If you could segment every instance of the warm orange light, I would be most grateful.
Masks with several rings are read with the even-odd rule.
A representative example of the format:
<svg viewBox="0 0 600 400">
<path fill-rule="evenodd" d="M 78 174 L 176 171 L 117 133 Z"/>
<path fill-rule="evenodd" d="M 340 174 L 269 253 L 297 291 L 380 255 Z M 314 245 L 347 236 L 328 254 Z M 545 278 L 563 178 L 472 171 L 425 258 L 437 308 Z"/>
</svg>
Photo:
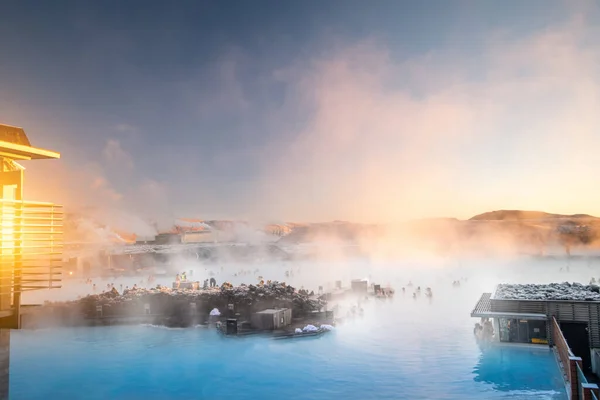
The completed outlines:
<svg viewBox="0 0 600 400">
<path fill-rule="evenodd" d="M 48 150 L 4 141 L 0 140 L 0 149 L 5 155 L 12 159 L 60 159 L 60 153 Z"/>
<path fill-rule="evenodd" d="M 2 207 L 1 235 L 2 240 L 1 241 L 2 255 L 9 255 L 13 253 L 14 247 L 14 223 L 15 217 L 14 208 L 10 205 L 4 204 Z"/>
</svg>

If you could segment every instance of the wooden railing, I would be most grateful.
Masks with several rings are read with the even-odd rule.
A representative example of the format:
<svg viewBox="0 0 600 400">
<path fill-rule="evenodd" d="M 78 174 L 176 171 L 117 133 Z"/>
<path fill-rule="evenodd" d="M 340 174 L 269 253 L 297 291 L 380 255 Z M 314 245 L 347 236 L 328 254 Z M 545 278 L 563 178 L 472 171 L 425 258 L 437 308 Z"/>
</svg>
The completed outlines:
<svg viewBox="0 0 600 400">
<path fill-rule="evenodd" d="M 573 354 L 565 338 L 555 317 L 553 315 L 552 320 L 552 336 L 556 350 L 559 356 L 564 371 L 569 382 L 569 398 L 573 400 L 584 400 L 593 399 L 597 395 L 598 387 L 596 384 L 589 384 L 582 370 L 582 359 Z"/>
<path fill-rule="evenodd" d="M 60 287 L 63 244 L 63 213 L 62 206 L 50 203 L 20 201 L 0 200 L 0 293 L 5 295 L 9 291 L 13 294 L 34 290 Z"/>
<path fill-rule="evenodd" d="M 571 380 L 569 365 L 569 359 L 574 356 L 563 334 L 557 321 L 553 315 L 552 320 L 552 337 L 558 354 L 567 375 L 567 378 L 570 382 Z"/>
</svg>

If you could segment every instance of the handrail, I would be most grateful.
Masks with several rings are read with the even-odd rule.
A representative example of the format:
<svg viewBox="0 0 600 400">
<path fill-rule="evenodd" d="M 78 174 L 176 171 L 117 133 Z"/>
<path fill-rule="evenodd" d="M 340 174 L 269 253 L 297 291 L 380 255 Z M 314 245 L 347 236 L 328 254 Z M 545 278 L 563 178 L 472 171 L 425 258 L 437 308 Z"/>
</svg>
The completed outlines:
<svg viewBox="0 0 600 400">
<path fill-rule="evenodd" d="M 64 206 L 56 204 L 48 202 L 29 201 L 21 200 L 0 199 L 0 203 L 17 204 L 28 206 L 50 207 L 62 208 Z"/>
<path fill-rule="evenodd" d="M 552 335 L 556 349 L 557 349 L 560 359 L 567 374 L 569 381 L 571 381 L 570 370 L 569 365 L 569 358 L 574 356 L 561 330 L 555 317 L 552 315 Z"/>
<path fill-rule="evenodd" d="M 2 279 L 0 286 L 0 293 L 7 294 L 7 291 L 15 294 L 25 291 L 60 287 L 63 249 L 63 222 L 64 214 L 62 205 L 45 202 L 0 199 L 0 275 Z"/>
</svg>

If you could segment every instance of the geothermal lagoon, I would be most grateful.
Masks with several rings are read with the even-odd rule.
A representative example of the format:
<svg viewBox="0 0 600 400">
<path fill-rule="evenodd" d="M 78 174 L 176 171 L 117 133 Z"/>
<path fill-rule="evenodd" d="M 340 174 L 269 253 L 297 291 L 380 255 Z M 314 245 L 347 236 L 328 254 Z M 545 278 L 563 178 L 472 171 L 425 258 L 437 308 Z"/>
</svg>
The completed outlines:
<svg viewBox="0 0 600 400">
<path fill-rule="evenodd" d="M 491 291 L 498 283 L 545 283 L 569 281 L 588 283 L 591 277 L 600 278 L 600 261 L 571 260 L 567 273 L 565 258 L 522 258 L 517 259 L 460 261 L 447 259 L 421 259 L 396 263 L 367 260 L 319 262 L 286 262 L 255 264 L 182 265 L 181 270 L 194 270 L 193 279 L 204 280 L 212 272 L 218 283 L 255 283 L 256 277 L 240 271 L 259 269 L 263 277 L 312 290 L 341 279 L 346 287 L 353 278 L 367 278 L 374 282 L 394 287 L 396 294 L 393 300 L 370 300 L 363 304 L 364 316 L 346 320 L 331 333 L 317 338 L 277 341 L 262 337 L 231 338 L 219 335 L 214 328 L 201 327 L 174 329 L 150 325 L 47 329 L 14 331 L 11 338 L 11 399 L 46 399 L 51 394 L 53 398 L 86 399 L 209 399 L 218 398 L 247 399 L 266 398 L 327 399 L 338 397 L 349 399 L 377 398 L 382 399 L 566 399 L 564 384 L 552 352 L 545 346 L 515 346 L 496 344 L 478 344 L 473 335 L 474 319 L 469 315 L 483 291 Z M 63 300 L 91 293 L 91 286 L 78 279 L 66 280 L 61 291 L 30 293 L 24 303 L 38 303 L 48 298 Z M 145 278 L 94 279 L 100 289 L 109 282 L 130 287 Z M 163 277 L 154 282 L 170 286 L 174 277 Z M 432 287 L 432 299 L 424 295 L 425 287 Z M 412 298 L 417 286 L 421 286 L 422 294 Z M 285 271 L 294 271 L 293 277 L 285 277 Z M 460 279 L 460 288 L 451 284 Z"/>
</svg>

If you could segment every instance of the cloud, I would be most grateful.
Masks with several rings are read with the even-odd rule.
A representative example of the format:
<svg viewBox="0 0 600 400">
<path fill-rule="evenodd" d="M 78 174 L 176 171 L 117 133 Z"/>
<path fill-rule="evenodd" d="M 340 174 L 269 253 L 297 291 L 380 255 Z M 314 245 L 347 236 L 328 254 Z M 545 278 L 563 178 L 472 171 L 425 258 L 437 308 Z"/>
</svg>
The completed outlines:
<svg viewBox="0 0 600 400">
<path fill-rule="evenodd" d="M 111 186 L 104 177 L 96 176 L 93 180 L 90 188 L 94 193 L 96 195 L 100 194 L 101 198 L 107 197 L 111 202 L 117 202 L 122 199 L 123 195 L 119 193 L 113 188 Z"/>
<path fill-rule="evenodd" d="M 165 184 L 153 179 L 139 175 L 131 154 L 123 148 L 120 141 L 115 139 L 107 139 L 101 154 L 101 159 L 97 161 L 92 160 L 76 166 L 64 161 L 47 161 L 36 163 L 32 171 L 27 171 L 27 199 L 51 201 L 64 205 L 68 212 L 80 212 L 116 229 L 147 236 L 155 230 L 149 221 L 157 222 L 160 228 L 170 227 L 173 221 L 168 205 L 168 191 Z"/>
<path fill-rule="evenodd" d="M 143 139 L 143 132 L 138 126 L 126 123 L 119 123 L 114 126 L 113 130 L 116 134 L 116 136 L 125 141 L 130 142 L 137 143 Z"/>
<path fill-rule="evenodd" d="M 103 156 L 105 161 L 110 165 L 121 170 L 131 171 L 134 167 L 134 163 L 133 158 L 130 153 L 129 153 L 122 148 L 120 141 L 113 139 L 108 139 L 103 150 Z"/>
<path fill-rule="evenodd" d="M 116 131 L 127 134 L 136 134 L 139 132 L 139 128 L 135 126 L 129 124 L 123 123 L 115 125 L 115 129 Z"/>
<path fill-rule="evenodd" d="M 235 114 L 242 114 L 250 109 L 250 102 L 245 93 L 239 73 L 243 66 L 246 59 L 245 55 L 240 49 L 230 48 L 221 55 L 219 59 L 209 65 L 208 70 L 202 70 L 201 74 L 193 76 L 185 82 L 185 87 L 181 88 L 187 101 L 193 104 L 192 110 L 200 120 L 212 119 Z"/>
<path fill-rule="evenodd" d="M 401 61 L 394 59 L 385 43 L 369 40 L 336 48 L 310 60 L 299 60 L 288 69 L 277 71 L 274 78 L 286 83 L 286 104 L 270 113 L 277 116 L 282 135 L 269 149 L 271 156 L 263 162 L 262 188 L 268 209 L 259 210 L 275 218 L 320 219 L 349 219 L 359 221 L 385 221 L 425 216 L 452 216 L 467 217 L 476 212 L 504 208 L 525 208 L 564 212 L 600 211 L 592 199 L 583 198 L 578 192 L 591 196 L 590 177 L 599 171 L 594 154 L 599 145 L 600 103 L 600 49 L 593 43 L 597 33 L 584 19 L 577 16 L 560 26 L 555 26 L 520 39 L 501 33 L 483 39 L 483 52 L 467 60 L 451 48 Z M 298 110 L 304 110 L 302 118 L 294 117 Z"/>
</svg>

